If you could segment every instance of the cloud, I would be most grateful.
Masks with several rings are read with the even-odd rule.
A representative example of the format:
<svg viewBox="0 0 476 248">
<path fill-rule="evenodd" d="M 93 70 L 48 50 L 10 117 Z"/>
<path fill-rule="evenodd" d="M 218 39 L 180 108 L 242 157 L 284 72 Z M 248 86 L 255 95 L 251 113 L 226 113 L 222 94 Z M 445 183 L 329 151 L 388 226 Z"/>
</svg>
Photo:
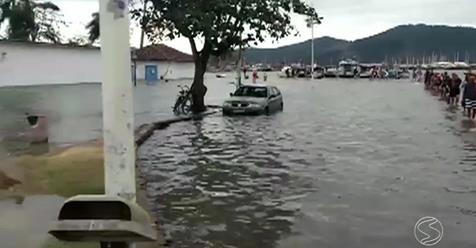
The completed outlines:
<svg viewBox="0 0 476 248">
<path fill-rule="evenodd" d="M 405 24 L 415 24 L 420 23 L 453 25 L 476 26 L 476 18 L 474 18 L 474 0 L 455 0 L 451 1 L 445 0 L 352 0 L 306 0 L 315 7 L 320 15 L 324 17 L 323 25 L 316 26 L 316 36 L 331 36 L 342 39 L 353 40 L 376 34 L 398 25 Z M 52 0 L 61 7 L 66 20 L 71 24 L 65 33 L 68 37 L 77 34 L 85 34 L 84 25 L 90 20 L 92 12 L 98 11 L 99 0 Z M 261 47 L 273 47 L 302 41 L 311 38 L 310 31 L 306 26 L 303 17 L 294 16 L 293 23 L 302 35 L 298 37 L 289 37 L 282 40 L 278 43 L 274 43 L 270 40 L 266 41 Z M 182 38 L 171 42 L 164 42 L 183 51 L 190 52 L 188 42 Z M 135 30 L 131 40 L 134 45 L 139 45 L 139 31 Z"/>
</svg>

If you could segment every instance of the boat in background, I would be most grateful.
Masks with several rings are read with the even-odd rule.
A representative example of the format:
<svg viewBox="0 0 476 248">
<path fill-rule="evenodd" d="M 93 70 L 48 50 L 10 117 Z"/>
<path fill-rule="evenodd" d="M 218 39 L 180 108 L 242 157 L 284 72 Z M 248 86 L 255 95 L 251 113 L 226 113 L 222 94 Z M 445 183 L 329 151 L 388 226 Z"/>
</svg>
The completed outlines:
<svg viewBox="0 0 476 248">
<path fill-rule="evenodd" d="M 312 75 L 312 78 L 316 79 L 320 79 L 324 78 L 325 68 L 321 66 L 317 65 L 315 65 L 314 68 Z"/>
<path fill-rule="evenodd" d="M 257 63 L 259 64 L 256 64 L 252 66 L 252 70 L 256 70 L 260 72 L 267 72 L 272 71 L 272 67 L 270 65 L 261 63 Z"/>
<path fill-rule="evenodd" d="M 330 66 L 325 66 L 324 69 L 324 76 L 327 78 L 334 78 L 338 77 L 338 70 L 336 66 L 328 65 Z"/>
<path fill-rule="evenodd" d="M 359 77 L 362 78 L 371 78 L 372 76 L 372 72 L 374 68 L 382 67 L 381 66 L 381 64 L 360 64 L 360 68 Z"/>
<path fill-rule="evenodd" d="M 290 78 L 292 75 L 292 67 L 290 66 L 284 66 L 281 70 L 278 75 L 281 78 Z"/>
<path fill-rule="evenodd" d="M 462 62 L 454 62 L 454 68 L 457 69 L 464 69 L 466 70 L 471 68 L 471 67 L 468 63 Z"/>
<path fill-rule="evenodd" d="M 303 78 L 307 77 L 308 73 L 308 72 L 306 68 L 297 68 L 295 71 L 295 75 L 299 78 Z"/>
<path fill-rule="evenodd" d="M 454 69 L 455 67 L 455 65 L 454 64 L 450 62 L 445 62 L 444 61 L 440 62 L 433 63 L 429 66 L 432 68 L 439 69 L 446 69 L 444 70 Z"/>
<path fill-rule="evenodd" d="M 340 62 L 339 63 L 338 72 L 338 76 L 344 78 L 353 78 L 355 75 L 355 70 L 359 70 L 359 66 L 360 67 L 358 62 L 351 59 L 347 59 Z"/>
</svg>

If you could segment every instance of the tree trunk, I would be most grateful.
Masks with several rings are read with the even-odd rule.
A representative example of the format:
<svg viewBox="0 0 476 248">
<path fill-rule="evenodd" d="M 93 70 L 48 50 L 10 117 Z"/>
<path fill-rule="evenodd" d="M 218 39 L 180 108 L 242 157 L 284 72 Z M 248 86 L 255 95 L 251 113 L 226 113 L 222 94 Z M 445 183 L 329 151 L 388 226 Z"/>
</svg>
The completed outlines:
<svg viewBox="0 0 476 248">
<path fill-rule="evenodd" d="M 192 100 L 193 103 L 192 108 L 192 112 L 194 113 L 198 113 L 203 112 L 207 109 L 204 102 L 204 98 L 206 94 L 207 90 L 207 88 L 204 84 L 204 75 L 206 71 L 206 64 L 205 66 L 199 61 L 200 62 L 195 61 L 195 70 L 193 83 L 191 88 Z"/>
<path fill-rule="evenodd" d="M 197 51 L 195 43 L 193 39 L 189 39 L 191 44 L 194 60 L 195 66 L 195 70 L 193 83 L 191 87 L 192 101 L 192 113 L 198 113 L 203 112 L 207 109 L 204 102 L 204 98 L 207 92 L 207 88 L 204 84 L 204 75 L 206 71 L 208 62 L 210 55 L 210 50 L 211 48 L 209 43 L 205 41 L 204 48 L 199 52 Z"/>
</svg>

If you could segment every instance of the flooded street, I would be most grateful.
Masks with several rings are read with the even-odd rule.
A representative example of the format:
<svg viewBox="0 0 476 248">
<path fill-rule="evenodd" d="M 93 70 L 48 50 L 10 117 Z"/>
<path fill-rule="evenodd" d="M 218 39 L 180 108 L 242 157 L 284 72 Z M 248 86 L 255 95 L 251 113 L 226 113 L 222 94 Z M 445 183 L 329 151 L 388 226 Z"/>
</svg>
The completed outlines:
<svg viewBox="0 0 476 248">
<path fill-rule="evenodd" d="M 476 243 L 476 179 L 476 132 L 467 131 L 475 126 L 464 119 L 460 110 L 451 109 L 423 90 L 423 86 L 406 81 L 327 80 L 284 80 L 272 75 L 270 83 L 279 87 L 284 97 L 284 112 L 269 116 L 242 117 L 224 117 L 220 114 L 199 121 L 178 123 L 156 133 L 139 149 L 140 168 L 158 224 L 173 237 L 172 247 L 277 247 L 376 247 L 418 247 L 413 231 L 416 221 L 423 216 L 436 216 L 444 225 L 444 236 L 439 247 L 474 247 Z M 5 138 L 22 130 L 24 112 L 36 112 L 48 115 L 51 147 L 92 141 L 101 137 L 101 97 L 99 85 L 76 85 L 9 88 L 0 88 L 0 138 L 0 159 L 11 158 L 20 150 Z M 41 240 L 46 239 L 47 223 L 55 217 L 60 198 L 52 196 L 29 196 L 18 206 L 12 199 L 0 200 L 0 240 L 8 247 L 42 247 Z M 136 125 L 169 118 L 179 83 L 173 82 L 150 86 L 140 86 L 135 89 Z M 207 104 L 220 104 L 235 87 L 228 83 L 234 78 L 217 79 L 212 75 L 207 75 Z M 34 238 L 22 240 L 25 234 Z M 9 225 L 17 219 L 18 225 Z"/>
<path fill-rule="evenodd" d="M 141 169 L 145 178 L 148 193 L 155 207 L 159 223 L 171 234 L 175 247 L 414 247 L 418 245 L 413 235 L 413 228 L 418 219 L 425 216 L 434 216 L 441 220 L 445 228 L 441 247 L 474 247 L 476 239 L 473 233 L 476 226 L 476 182 L 473 178 L 476 173 L 476 133 L 467 132 L 474 125 L 466 122 L 459 110 L 452 110 L 425 91 L 422 86 L 405 81 L 370 82 L 366 80 L 327 80 L 314 82 L 275 80 L 284 95 L 285 111 L 276 115 L 255 117 L 210 117 L 200 121 L 176 124 L 156 133 L 140 150 Z"/>
</svg>

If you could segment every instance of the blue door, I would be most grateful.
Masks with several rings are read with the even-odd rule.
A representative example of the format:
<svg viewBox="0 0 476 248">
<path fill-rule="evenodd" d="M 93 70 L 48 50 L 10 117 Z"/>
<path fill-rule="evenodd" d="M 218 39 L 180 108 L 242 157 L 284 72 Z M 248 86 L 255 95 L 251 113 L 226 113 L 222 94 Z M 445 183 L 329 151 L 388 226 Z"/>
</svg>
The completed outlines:
<svg viewBox="0 0 476 248">
<path fill-rule="evenodd" d="M 158 80 L 158 70 L 157 65 L 146 65 L 145 68 L 145 80 L 147 84 L 153 84 L 157 82 Z"/>
</svg>

